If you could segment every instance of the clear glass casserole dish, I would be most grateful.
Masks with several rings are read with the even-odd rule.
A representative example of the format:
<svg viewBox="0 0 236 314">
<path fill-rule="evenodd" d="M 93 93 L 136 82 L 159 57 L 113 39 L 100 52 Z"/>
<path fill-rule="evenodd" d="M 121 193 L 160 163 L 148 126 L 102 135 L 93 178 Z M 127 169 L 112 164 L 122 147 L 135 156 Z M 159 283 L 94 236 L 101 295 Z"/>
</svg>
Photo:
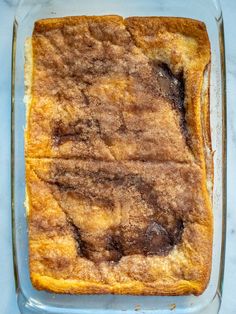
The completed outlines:
<svg viewBox="0 0 236 314">
<path fill-rule="evenodd" d="M 133 313 L 137 311 L 144 313 L 186 313 L 218 313 L 221 301 L 224 265 L 226 201 L 225 197 L 226 187 L 225 181 L 226 169 L 225 148 L 226 144 L 225 125 L 225 82 L 224 59 L 223 21 L 219 3 L 215 0 L 131 0 L 127 2 L 123 0 L 116 2 L 105 0 L 98 1 L 90 0 L 85 2 L 80 0 L 22 0 L 19 5 L 14 22 L 13 43 L 12 92 L 12 196 L 14 252 L 16 281 L 16 288 L 18 299 L 18 303 L 21 313 L 59 313 L 63 314 L 82 313 Z M 206 24 L 211 44 L 212 61 L 211 70 L 210 95 L 212 142 L 214 154 L 215 180 L 213 197 L 214 227 L 213 257 L 211 278 L 207 289 L 201 296 L 157 297 L 105 295 L 59 295 L 35 290 L 31 285 L 28 267 L 28 247 L 27 222 L 24 205 L 25 197 L 24 141 L 25 112 L 24 97 L 24 47 L 25 39 L 31 35 L 35 21 L 42 18 L 57 17 L 77 15 L 103 15 L 106 14 L 118 14 L 122 16 L 169 16 L 193 18 L 202 21 Z"/>
</svg>

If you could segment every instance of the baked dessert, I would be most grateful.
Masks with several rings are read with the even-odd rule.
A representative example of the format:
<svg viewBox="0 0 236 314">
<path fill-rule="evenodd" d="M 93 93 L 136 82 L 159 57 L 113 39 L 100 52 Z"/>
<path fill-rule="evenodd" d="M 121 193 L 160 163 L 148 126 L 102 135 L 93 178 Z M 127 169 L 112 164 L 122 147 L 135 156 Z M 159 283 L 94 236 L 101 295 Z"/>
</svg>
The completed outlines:
<svg viewBox="0 0 236 314">
<path fill-rule="evenodd" d="M 211 265 L 213 225 L 211 199 L 213 179 L 212 155 L 209 118 L 209 95 L 210 45 L 205 26 L 202 22 L 181 18 L 153 17 L 132 17 L 124 19 L 119 16 L 79 16 L 36 21 L 32 37 L 26 44 L 25 82 L 26 86 L 27 120 L 25 139 L 27 209 L 29 224 L 29 259 L 31 280 L 35 288 L 61 293 L 96 294 L 174 295 L 201 294 L 206 287 L 210 277 Z"/>
</svg>

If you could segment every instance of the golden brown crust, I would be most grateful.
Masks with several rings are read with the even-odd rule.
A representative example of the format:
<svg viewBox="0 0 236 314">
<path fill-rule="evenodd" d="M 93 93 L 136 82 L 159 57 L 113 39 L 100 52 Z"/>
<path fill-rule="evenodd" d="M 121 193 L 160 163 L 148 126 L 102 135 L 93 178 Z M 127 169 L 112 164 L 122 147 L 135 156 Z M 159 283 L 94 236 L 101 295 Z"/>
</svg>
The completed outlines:
<svg viewBox="0 0 236 314">
<path fill-rule="evenodd" d="M 32 39 L 32 56 L 28 55 L 26 70 L 28 116 L 26 134 L 26 173 L 29 216 L 30 258 L 30 270 L 32 283 L 36 288 L 62 293 L 104 293 L 154 295 L 168 295 L 199 294 L 203 292 L 208 282 L 211 268 L 212 228 L 211 194 L 213 173 L 209 117 L 209 79 L 210 45 L 204 24 L 198 21 L 180 18 L 136 17 L 124 19 L 118 16 L 89 17 L 84 16 L 36 21 Z"/>
</svg>

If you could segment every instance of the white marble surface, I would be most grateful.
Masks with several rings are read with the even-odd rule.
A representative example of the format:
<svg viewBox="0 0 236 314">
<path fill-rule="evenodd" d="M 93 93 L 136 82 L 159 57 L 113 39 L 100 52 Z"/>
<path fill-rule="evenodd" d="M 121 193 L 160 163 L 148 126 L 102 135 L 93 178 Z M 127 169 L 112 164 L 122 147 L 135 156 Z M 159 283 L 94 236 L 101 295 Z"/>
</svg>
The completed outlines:
<svg viewBox="0 0 236 314">
<path fill-rule="evenodd" d="M 236 20 L 236 0 L 222 0 L 222 5 L 225 29 L 226 62 L 227 78 L 227 122 L 228 142 L 227 157 L 228 167 L 227 176 L 228 174 L 227 185 L 228 189 L 227 196 L 228 207 L 227 224 L 227 232 L 225 274 L 223 300 L 222 305 L 221 314 L 236 314 L 236 191 L 235 187 L 236 181 L 236 42 L 235 38 Z"/>
<path fill-rule="evenodd" d="M 12 254 L 11 233 L 10 169 L 10 115 L 11 111 L 10 96 L 11 43 L 12 33 L 12 26 L 15 7 L 10 3 L 16 3 L 18 0 L 0 0 L 0 100 L 0 253 L 0 314 L 19 314 L 16 303 L 13 270 Z M 227 67 L 227 87 L 228 109 L 227 117 L 228 123 L 227 129 L 228 131 L 228 191 L 227 195 L 228 205 L 228 211 L 227 220 L 228 220 L 225 277 L 224 289 L 222 306 L 220 314 L 236 314 L 236 308 L 236 230 L 236 193 L 235 189 L 236 177 L 236 41 L 235 37 L 236 21 L 236 0 L 221 0 L 225 24 L 226 61 Z"/>
</svg>

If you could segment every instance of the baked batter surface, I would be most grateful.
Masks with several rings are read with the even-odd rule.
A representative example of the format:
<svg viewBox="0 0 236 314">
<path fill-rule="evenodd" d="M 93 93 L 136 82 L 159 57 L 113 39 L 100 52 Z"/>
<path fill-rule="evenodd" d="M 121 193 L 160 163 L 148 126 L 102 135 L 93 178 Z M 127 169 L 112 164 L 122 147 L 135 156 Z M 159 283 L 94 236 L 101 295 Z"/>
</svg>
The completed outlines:
<svg viewBox="0 0 236 314">
<path fill-rule="evenodd" d="M 163 295 L 201 294 L 208 283 L 211 269 L 212 222 L 211 196 L 213 176 L 209 118 L 209 79 L 210 45 L 204 24 L 198 21 L 180 18 L 136 17 L 124 19 L 118 16 L 106 16 L 94 17 L 81 16 L 36 21 L 32 38 L 27 41 L 25 73 L 27 112 L 27 124 L 25 136 L 27 203 L 29 227 L 30 275 L 35 288 L 61 293 L 101 293 Z"/>
</svg>

